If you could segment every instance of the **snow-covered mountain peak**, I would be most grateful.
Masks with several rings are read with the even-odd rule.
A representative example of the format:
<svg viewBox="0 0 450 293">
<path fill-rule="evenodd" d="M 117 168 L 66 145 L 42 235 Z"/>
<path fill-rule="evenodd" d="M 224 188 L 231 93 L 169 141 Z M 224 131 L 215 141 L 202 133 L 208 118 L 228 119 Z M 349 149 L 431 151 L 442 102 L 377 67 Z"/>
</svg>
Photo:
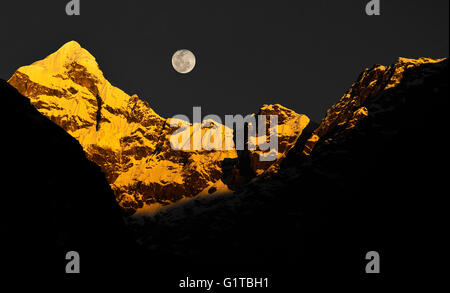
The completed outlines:
<svg viewBox="0 0 450 293">
<path fill-rule="evenodd" d="M 59 49 L 45 58 L 30 65 L 21 67 L 16 71 L 9 81 L 20 93 L 29 98 L 31 103 L 44 115 L 63 128 L 80 142 L 88 158 L 101 167 L 121 206 L 130 212 L 154 204 L 167 204 L 202 193 L 213 194 L 217 191 L 228 192 L 223 182 L 223 164 L 225 160 L 234 160 L 238 157 L 233 140 L 223 140 L 223 149 L 196 149 L 188 146 L 193 145 L 192 139 L 182 143 L 188 147 L 177 150 L 171 146 L 170 139 L 176 128 L 170 127 L 173 123 L 178 124 L 191 133 L 189 138 L 193 138 L 196 131 L 203 137 L 217 132 L 228 137 L 233 137 L 233 130 L 215 121 L 206 120 L 196 125 L 162 117 L 155 113 L 148 103 L 142 100 L 136 95 L 131 96 L 111 84 L 105 78 L 94 57 L 76 42 L 72 41 L 65 44 Z M 261 114 L 279 114 L 280 150 L 284 153 L 297 138 L 307 121 L 307 117 L 296 113 L 280 105 L 266 105 L 260 110 Z M 264 171 L 265 166 L 258 166 L 258 172 Z"/>
</svg>

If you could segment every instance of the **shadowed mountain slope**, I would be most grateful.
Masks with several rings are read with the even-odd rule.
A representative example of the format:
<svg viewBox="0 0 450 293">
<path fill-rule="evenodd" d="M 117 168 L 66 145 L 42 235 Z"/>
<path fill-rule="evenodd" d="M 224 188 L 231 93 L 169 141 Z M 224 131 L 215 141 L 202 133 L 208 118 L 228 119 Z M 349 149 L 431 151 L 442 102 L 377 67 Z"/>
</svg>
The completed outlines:
<svg viewBox="0 0 450 293">
<path fill-rule="evenodd" d="M 394 278 L 410 274 L 437 273 L 434 263 L 438 260 L 443 210 L 441 204 L 446 188 L 449 144 L 445 138 L 448 126 L 449 93 L 448 88 L 448 60 L 401 60 L 382 72 L 379 65 L 366 71 L 354 86 L 366 93 L 364 100 L 361 95 L 345 96 L 327 114 L 327 118 L 341 108 L 341 114 L 350 113 L 326 130 L 316 142 L 312 152 L 305 156 L 303 152 L 307 138 L 299 139 L 295 147 L 282 163 L 279 172 L 266 177 L 258 177 L 240 188 L 235 195 L 204 199 L 165 212 L 157 217 L 149 218 L 142 228 L 137 227 L 145 243 L 157 251 L 180 254 L 195 262 L 232 264 L 236 263 L 296 278 L 299 271 L 309 274 L 358 276 L 363 278 L 366 252 L 374 250 L 381 254 L 384 269 L 380 278 Z M 154 234 L 147 238 L 144 231 L 150 226 Z M 325 118 L 318 128 L 325 129 L 324 125 L 333 119 Z M 365 108 L 363 118 L 357 115 L 361 107 Z M 314 129 L 303 133 L 313 135 Z M 368 85 L 378 85 L 373 91 Z M 295 270 L 289 270 L 290 265 L 295 266 Z"/>
<path fill-rule="evenodd" d="M 2 134 L 3 166 L 8 169 L 2 176 L 4 186 L 1 203 L 1 250 L 6 254 L 2 256 L 2 266 L 12 275 L 26 274 L 30 276 L 45 275 L 52 276 L 65 274 L 65 254 L 69 251 L 78 251 L 81 258 L 81 270 L 87 275 L 110 270 L 112 263 L 125 265 L 125 261 L 133 252 L 133 242 L 124 225 L 122 211 L 114 199 L 114 195 L 99 167 L 87 159 L 80 144 L 64 130 L 42 115 L 30 104 L 29 99 L 22 96 L 4 80 L 0 80 L 0 94 L 3 112 L 1 116 Z"/>
</svg>

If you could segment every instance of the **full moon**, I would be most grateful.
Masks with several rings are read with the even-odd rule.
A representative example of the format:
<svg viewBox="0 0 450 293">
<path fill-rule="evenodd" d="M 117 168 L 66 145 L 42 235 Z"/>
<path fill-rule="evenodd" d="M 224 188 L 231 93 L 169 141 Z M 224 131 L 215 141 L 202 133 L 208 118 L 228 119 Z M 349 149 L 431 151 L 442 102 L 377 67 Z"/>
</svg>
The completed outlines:
<svg viewBox="0 0 450 293">
<path fill-rule="evenodd" d="M 178 72 L 184 74 L 191 72 L 195 66 L 196 62 L 196 59 L 194 54 L 190 51 L 186 49 L 182 49 L 175 52 L 172 57 L 172 64 L 174 69 Z"/>
</svg>

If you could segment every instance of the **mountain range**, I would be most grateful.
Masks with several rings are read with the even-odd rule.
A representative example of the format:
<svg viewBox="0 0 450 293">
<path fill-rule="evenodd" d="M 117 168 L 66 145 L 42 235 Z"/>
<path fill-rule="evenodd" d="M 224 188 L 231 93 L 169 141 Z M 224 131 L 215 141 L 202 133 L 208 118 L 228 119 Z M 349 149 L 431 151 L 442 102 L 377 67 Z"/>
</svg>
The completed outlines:
<svg viewBox="0 0 450 293">
<path fill-rule="evenodd" d="M 20 197 L 7 196 L 7 204 L 39 218 L 40 209 L 55 221 L 46 231 L 50 234 L 62 233 L 57 242 L 61 252 L 86 229 L 99 246 L 115 243 L 110 249 L 116 252 L 135 244 L 122 244 L 112 238 L 129 239 L 125 230 L 131 229 L 134 239 L 154 263 L 164 263 L 168 259 L 193 264 L 255 264 L 273 272 L 279 264 L 287 272 L 286 263 L 311 272 L 323 272 L 332 264 L 340 264 L 340 272 L 359 274 L 364 252 L 378 250 L 390 266 L 388 273 L 413 270 L 406 264 L 426 262 L 425 258 L 407 259 L 427 243 L 439 243 L 433 232 L 437 229 L 439 200 L 446 177 L 442 170 L 448 162 L 448 145 L 446 141 L 448 101 L 448 59 L 400 58 L 390 66 L 376 65 L 363 71 L 350 88 L 325 114 L 318 125 L 305 116 L 278 104 L 261 106 L 254 114 L 278 115 L 278 154 L 275 162 L 260 162 L 258 151 L 249 150 L 207 151 L 176 151 L 170 147 L 170 137 L 174 129 L 168 126 L 173 118 L 163 118 L 153 111 L 148 103 L 113 86 L 105 78 L 93 56 L 73 40 L 44 59 L 18 69 L 7 82 L 1 83 L 1 95 L 8 112 L 3 123 L 11 157 L 18 158 L 10 171 L 21 176 L 11 176 L 6 179 L 16 186 L 28 181 Z M 213 123 L 230 134 L 235 131 L 215 121 L 203 121 L 199 129 L 204 133 Z M 47 195 L 44 202 L 31 194 Z M 17 223 L 13 223 L 5 230 L 12 231 Z M 11 219 L 16 213 L 12 212 L 4 218 Z M 39 221 L 35 227 L 48 224 Z M 106 235 L 95 235 L 101 229 Z M 24 242 L 27 237 L 15 235 Z M 122 211 L 127 215 L 123 223 Z"/>
<path fill-rule="evenodd" d="M 120 205 L 131 214 L 145 206 L 165 205 L 204 193 L 208 194 L 232 192 L 223 180 L 222 162 L 226 159 L 237 159 L 237 153 L 234 147 L 228 151 L 182 150 L 178 151 L 172 150 L 170 143 L 170 135 L 177 129 L 169 127 L 170 119 L 163 118 L 153 111 L 148 103 L 140 99 L 136 95 L 130 96 L 112 85 L 105 79 L 94 57 L 76 42 L 72 41 L 64 45 L 57 51 L 44 59 L 18 69 L 8 82 L 17 89 L 44 115 L 60 126 L 79 141 L 89 159 L 101 167 Z M 277 164 L 282 160 L 282 156 L 292 147 L 304 128 L 309 122 L 308 118 L 280 105 L 265 105 L 258 111 L 262 114 L 275 114 L 279 116 L 279 159 L 274 163 L 259 164 L 256 150 L 250 158 L 250 168 L 257 173 L 261 173 L 273 164 Z M 203 135 L 210 126 L 204 120 L 200 129 Z M 224 135 L 233 131 L 223 125 L 219 125 L 223 130 Z M 191 124 L 192 136 L 198 128 Z"/>
</svg>

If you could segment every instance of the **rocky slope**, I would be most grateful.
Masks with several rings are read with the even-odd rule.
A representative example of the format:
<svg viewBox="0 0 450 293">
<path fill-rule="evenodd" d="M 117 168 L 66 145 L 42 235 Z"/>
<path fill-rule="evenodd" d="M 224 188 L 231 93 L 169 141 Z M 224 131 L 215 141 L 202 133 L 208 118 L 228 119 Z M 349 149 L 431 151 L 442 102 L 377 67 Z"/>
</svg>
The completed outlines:
<svg viewBox="0 0 450 293">
<path fill-rule="evenodd" d="M 367 106 L 373 104 L 373 100 L 378 96 L 383 93 L 398 86 L 402 81 L 406 72 L 422 65 L 428 64 L 441 63 L 445 59 L 440 59 L 436 60 L 428 58 L 411 59 L 403 58 L 399 58 L 395 63 L 389 66 L 375 65 L 371 68 L 365 69 L 346 94 L 333 106 L 329 109 L 320 124 L 314 131 L 311 136 L 306 142 L 303 151 L 304 155 L 309 156 L 319 140 L 323 140 L 332 135 L 334 136 L 343 135 L 343 136 L 356 126 L 359 122 L 370 115 L 374 115 L 380 112 L 385 112 L 393 108 L 393 103 L 380 103 L 369 111 Z M 424 75 L 428 73 L 425 70 Z"/>
<path fill-rule="evenodd" d="M 149 205 L 165 205 L 187 197 L 192 197 L 201 193 L 230 192 L 230 188 L 223 183 L 223 162 L 227 160 L 232 162 L 238 155 L 233 145 L 227 150 L 172 150 L 169 139 L 176 129 L 168 125 L 178 122 L 189 129 L 192 137 L 198 131 L 201 135 L 222 129 L 223 137 L 233 135 L 232 131 L 223 125 L 204 121 L 199 125 L 186 125 L 180 121 L 175 121 L 161 117 L 152 110 L 148 103 L 141 100 L 135 95 L 130 96 L 112 85 L 106 80 L 94 57 L 77 43 L 72 41 L 44 59 L 18 69 L 8 82 L 31 100 L 31 104 L 42 113 L 64 129 L 81 143 L 88 158 L 100 166 L 116 195 L 116 199 L 123 208 L 131 213 Z M 268 105 L 261 108 L 261 113 L 280 114 L 279 134 L 279 153 L 273 169 L 275 170 L 287 152 L 295 143 L 309 119 L 279 105 Z M 273 165 L 272 163 L 259 164 L 257 159 L 258 151 L 254 151 L 249 160 L 251 171 L 257 175 Z M 237 184 L 228 184 L 232 189 Z"/>
<path fill-rule="evenodd" d="M 309 137 L 305 131 L 280 165 L 279 171 L 268 177 L 258 177 L 241 187 L 235 196 L 224 195 L 220 197 L 199 199 L 194 202 L 170 209 L 160 216 L 147 219 L 145 225 L 136 228 L 142 235 L 140 240 L 156 251 L 180 255 L 194 263 L 255 264 L 252 268 L 276 273 L 281 271 L 295 278 L 301 272 L 308 274 L 360 276 L 364 271 L 364 255 L 372 249 L 381 253 L 384 264 L 383 277 L 398 278 L 402 274 L 408 275 L 431 272 L 435 266 L 426 264 L 434 258 L 439 260 L 440 255 L 432 255 L 439 240 L 435 237 L 442 234 L 436 223 L 442 223 L 440 206 L 447 175 L 445 169 L 449 162 L 448 143 L 443 137 L 447 131 L 449 102 L 448 74 L 449 60 L 401 59 L 389 67 L 375 66 L 364 71 L 352 88 L 327 114 L 317 129 L 311 129 Z M 305 155 L 305 143 L 318 134 L 314 148 Z M 151 238 L 145 231 L 152 228 Z M 296 268 L 294 276 L 290 264 Z"/>
</svg>

